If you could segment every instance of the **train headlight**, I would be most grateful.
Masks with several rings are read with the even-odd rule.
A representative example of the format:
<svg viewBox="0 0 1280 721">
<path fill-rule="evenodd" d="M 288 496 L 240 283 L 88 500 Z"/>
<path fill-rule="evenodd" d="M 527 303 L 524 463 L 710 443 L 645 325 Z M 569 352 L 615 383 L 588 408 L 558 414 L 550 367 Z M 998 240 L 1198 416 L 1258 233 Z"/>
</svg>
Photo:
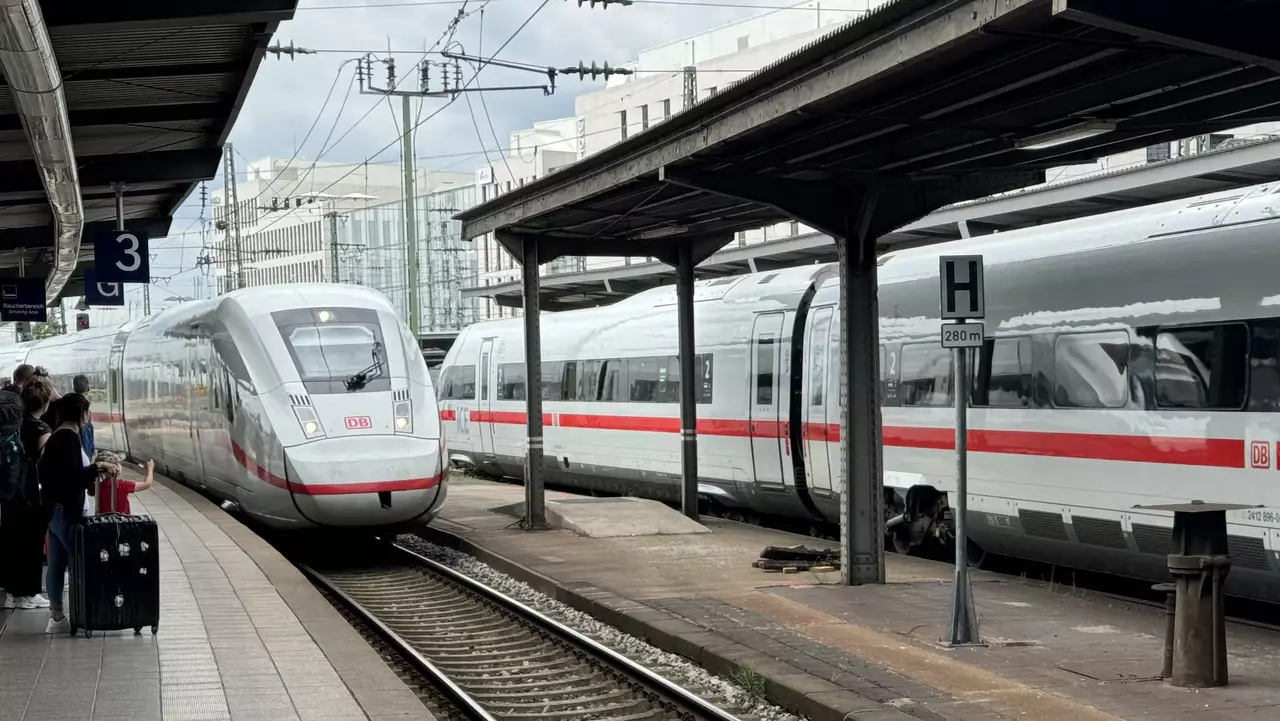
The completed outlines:
<svg viewBox="0 0 1280 721">
<path fill-rule="evenodd" d="M 314 408 L 307 406 L 293 406 L 293 410 L 298 421 L 306 437 L 309 439 L 325 436 L 324 431 L 315 412 Z"/>
<path fill-rule="evenodd" d="M 394 406 L 394 421 L 396 433 L 413 433 L 412 408 L 412 401 L 397 401 Z"/>
</svg>

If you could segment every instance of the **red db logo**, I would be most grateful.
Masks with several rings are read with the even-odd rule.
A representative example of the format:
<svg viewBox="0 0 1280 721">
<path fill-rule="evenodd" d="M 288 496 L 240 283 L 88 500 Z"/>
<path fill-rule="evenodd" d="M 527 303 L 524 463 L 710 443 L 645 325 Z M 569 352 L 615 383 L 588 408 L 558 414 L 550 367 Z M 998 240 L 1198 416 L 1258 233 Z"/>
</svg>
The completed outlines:
<svg viewBox="0 0 1280 721">
<path fill-rule="evenodd" d="M 371 418 L 367 416 L 352 416 L 345 418 L 345 428 L 352 430 L 359 430 L 372 428 Z"/>
<path fill-rule="evenodd" d="M 1271 465 L 1270 460 L 1270 444 L 1265 441 L 1253 441 L 1251 444 L 1251 467 L 1257 469 L 1269 469 Z"/>
</svg>

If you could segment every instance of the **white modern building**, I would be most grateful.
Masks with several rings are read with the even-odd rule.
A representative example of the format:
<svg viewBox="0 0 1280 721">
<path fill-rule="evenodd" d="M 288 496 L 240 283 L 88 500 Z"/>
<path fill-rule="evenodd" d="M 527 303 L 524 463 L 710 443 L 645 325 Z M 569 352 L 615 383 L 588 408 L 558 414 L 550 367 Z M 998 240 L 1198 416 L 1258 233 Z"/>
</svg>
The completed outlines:
<svg viewBox="0 0 1280 721">
<path fill-rule="evenodd" d="M 416 197 L 419 306 L 420 329 L 425 332 L 459 330 L 477 320 L 477 301 L 462 299 L 461 290 L 477 284 L 476 248 L 461 239 L 461 223 L 453 219 L 454 215 L 476 204 L 476 185 L 469 183 L 457 185 L 438 185 L 434 191 Z M 405 239 L 404 202 L 394 201 L 344 213 L 337 225 L 338 261 L 338 281 L 376 288 L 386 294 L 403 318 L 409 317 L 408 278 L 409 259 Z"/>
<path fill-rule="evenodd" d="M 378 264 L 357 264 L 363 245 L 377 244 L 383 257 L 398 246 L 403 270 L 404 220 L 402 203 L 403 173 L 399 164 L 348 164 L 300 159 L 268 158 L 249 164 L 235 184 L 236 205 L 229 204 L 226 187 L 213 194 L 213 214 L 217 235 L 212 258 L 219 277 L 219 293 L 234 288 L 282 283 L 322 281 L 367 282 L 364 269 Z M 472 186 L 472 174 L 423 171 L 417 174 L 419 243 L 427 242 L 426 209 L 432 192 Z M 404 293 L 403 279 L 386 287 L 389 294 Z M 352 259 L 343 278 L 343 259 Z"/>
</svg>

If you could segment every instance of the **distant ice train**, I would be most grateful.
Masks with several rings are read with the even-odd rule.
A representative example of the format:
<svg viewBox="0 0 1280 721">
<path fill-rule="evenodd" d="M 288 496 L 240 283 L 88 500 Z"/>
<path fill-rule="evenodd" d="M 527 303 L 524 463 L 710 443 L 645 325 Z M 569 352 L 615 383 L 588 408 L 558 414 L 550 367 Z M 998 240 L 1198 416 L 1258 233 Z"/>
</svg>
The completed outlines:
<svg viewBox="0 0 1280 721">
<path fill-rule="evenodd" d="M 86 331 L 0 349 L 0 371 L 7 373 L 23 362 L 47 368 L 61 393 L 70 392 L 75 374 L 86 374 L 94 388 L 91 397 L 97 447 L 127 452 L 134 459 L 154 458 L 159 470 L 215 497 L 229 500 L 266 525 L 287 529 L 315 527 L 405 527 L 428 522 L 446 499 L 442 436 L 434 392 L 416 342 L 383 295 L 357 286 L 310 284 L 249 288 L 208 300 L 176 305 L 133 326 Z"/>
<path fill-rule="evenodd" d="M 880 376 L 888 534 L 900 550 L 949 533 L 948 493 L 954 493 L 954 423 L 952 357 L 939 344 L 937 255 L 981 253 L 985 256 L 988 342 L 974 357 L 969 445 L 971 555 L 987 551 L 1150 579 L 1164 579 L 1171 516 L 1133 509 L 1135 505 L 1198 499 L 1265 506 L 1230 514 L 1231 593 L 1280 601 L 1280 187 L 1275 184 L 886 255 L 880 259 Z M 680 470 L 679 383 L 697 383 L 700 495 L 721 506 L 805 518 L 836 519 L 839 451 L 838 278 L 834 266 L 810 266 L 697 283 L 696 378 L 679 378 L 674 288 L 657 288 L 607 307 L 544 315 L 542 340 L 548 480 L 567 485 L 675 499 Z M 459 337 L 441 368 L 441 407 L 453 462 L 508 476 L 522 475 L 525 372 L 520 319 L 474 324 Z"/>
</svg>

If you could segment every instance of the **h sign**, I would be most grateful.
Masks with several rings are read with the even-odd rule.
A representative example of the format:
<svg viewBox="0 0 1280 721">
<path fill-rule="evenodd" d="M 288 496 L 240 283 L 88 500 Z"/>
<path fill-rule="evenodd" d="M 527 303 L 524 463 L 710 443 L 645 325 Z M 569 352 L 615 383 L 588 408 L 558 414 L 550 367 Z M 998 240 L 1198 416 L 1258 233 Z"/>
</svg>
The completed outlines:
<svg viewBox="0 0 1280 721">
<path fill-rule="evenodd" d="M 940 318 L 957 320 L 982 319 L 985 315 L 985 303 L 983 283 L 983 258 L 979 255 L 971 256 L 940 256 Z"/>
<path fill-rule="evenodd" d="M 137 283 L 145 284 L 150 283 L 149 268 L 149 246 L 147 233 L 141 232 L 105 230 L 97 232 L 94 245 L 96 274 L 98 282 Z"/>
<path fill-rule="evenodd" d="M 115 306 L 125 306 L 124 287 L 120 283 L 106 282 L 100 282 L 94 269 L 90 268 L 85 270 L 85 280 L 84 295 L 86 307 Z"/>
</svg>

